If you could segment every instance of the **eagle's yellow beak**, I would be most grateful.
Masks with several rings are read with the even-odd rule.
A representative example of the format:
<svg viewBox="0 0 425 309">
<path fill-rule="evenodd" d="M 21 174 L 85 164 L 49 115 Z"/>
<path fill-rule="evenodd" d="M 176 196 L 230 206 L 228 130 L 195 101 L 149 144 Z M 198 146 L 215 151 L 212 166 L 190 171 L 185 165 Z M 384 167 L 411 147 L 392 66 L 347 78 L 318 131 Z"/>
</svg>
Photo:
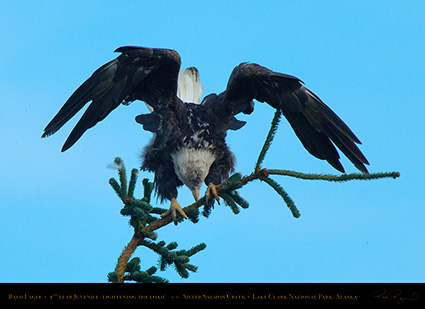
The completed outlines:
<svg viewBox="0 0 425 309">
<path fill-rule="evenodd" d="M 199 188 L 192 190 L 192 193 L 195 200 L 197 202 L 199 198 L 199 192 L 200 192 Z"/>
</svg>

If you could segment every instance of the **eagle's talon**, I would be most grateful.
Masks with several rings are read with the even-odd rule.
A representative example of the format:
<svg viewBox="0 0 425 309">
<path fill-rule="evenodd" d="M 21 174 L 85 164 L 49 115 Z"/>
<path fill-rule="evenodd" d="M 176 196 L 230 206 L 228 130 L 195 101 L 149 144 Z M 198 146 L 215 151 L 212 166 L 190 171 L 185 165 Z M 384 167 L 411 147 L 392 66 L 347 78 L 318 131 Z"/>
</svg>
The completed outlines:
<svg viewBox="0 0 425 309">
<path fill-rule="evenodd" d="M 210 182 L 208 185 L 208 187 L 205 194 L 206 202 L 209 203 L 214 203 L 213 199 L 214 200 L 215 199 L 219 205 L 219 196 L 217 190 L 216 185 Z"/>
<path fill-rule="evenodd" d="M 177 211 L 183 218 L 187 218 L 186 214 L 180 206 L 175 198 L 172 198 L 171 201 L 170 208 L 165 212 L 160 215 L 162 219 L 170 215 L 171 214 L 172 219 L 175 225 L 177 225 Z"/>
</svg>

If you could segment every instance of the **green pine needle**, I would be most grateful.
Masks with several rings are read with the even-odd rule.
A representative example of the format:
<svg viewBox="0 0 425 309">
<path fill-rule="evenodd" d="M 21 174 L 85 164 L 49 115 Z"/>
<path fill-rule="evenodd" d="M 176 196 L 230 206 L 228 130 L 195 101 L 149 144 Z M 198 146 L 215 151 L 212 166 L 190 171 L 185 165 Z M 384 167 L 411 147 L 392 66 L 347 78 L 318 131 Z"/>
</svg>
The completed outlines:
<svg viewBox="0 0 425 309">
<path fill-rule="evenodd" d="M 133 198 L 134 198 L 134 192 L 138 176 L 139 172 L 137 169 L 132 169 L 131 174 L 128 190 L 128 194 L 127 192 L 128 197 Z"/>
<path fill-rule="evenodd" d="M 273 139 L 279 124 L 281 115 L 281 110 L 277 109 L 273 118 L 270 129 L 267 136 L 264 144 L 261 150 L 255 166 L 255 170 L 259 170 L 267 152 L 271 145 L 271 143 Z"/>
<path fill-rule="evenodd" d="M 113 178 L 110 178 L 109 181 L 109 183 L 115 192 L 118 196 L 119 198 L 123 200 L 121 188 L 117 181 Z"/>
<path fill-rule="evenodd" d="M 240 212 L 239 208 L 231 196 L 231 195 L 225 192 L 221 192 L 220 195 L 223 199 L 226 205 L 230 207 L 234 214 L 238 214 Z"/>
<path fill-rule="evenodd" d="M 142 182 L 144 189 L 144 199 L 149 203 L 150 203 L 151 195 L 154 188 L 154 187 L 153 183 L 149 182 L 149 181 L 146 177 Z"/>
<path fill-rule="evenodd" d="M 241 197 L 237 191 L 233 191 L 229 193 L 232 198 L 235 202 L 236 203 L 241 207 L 245 209 L 249 207 L 249 203 L 243 198 Z"/>
<path fill-rule="evenodd" d="M 119 178 L 121 189 L 121 197 L 125 199 L 126 197 L 127 199 L 127 179 L 125 166 L 122 159 L 118 157 L 116 157 L 114 161 L 115 164 L 118 170 Z"/>
<path fill-rule="evenodd" d="M 194 248 L 189 249 L 186 253 L 186 255 L 190 257 L 191 256 L 205 249 L 206 248 L 206 244 L 204 243 L 202 243 L 198 245 L 193 247 Z"/>
<path fill-rule="evenodd" d="M 194 223 L 198 223 L 199 221 L 199 212 L 198 208 L 188 208 L 190 209 L 186 209 L 185 212 L 189 220 Z"/>
<path fill-rule="evenodd" d="M 118 278 L 118 274 L 115 272 L 110 272 L 109 274 L 108 272 L 107 278 L 108 282 L 116 282 Z"/>
<path fill-rule="evenodd" d="M 292 213 L 292 215 L 296 218 L 300 217 L 300 213 L 296 207 L 294 202 L 282 187 L 276 182 L 270 178 L 268 177 L 262 177 L 261 180 L 262 180 L 271 186 L 283 199 Z"/>
<path fill-rule="evenodd" d="M 303 173 L 287 170 L 267 169 L 265 173 L 270 174 L 288 176 L 292 177 L 307 180 L 322 180 L 336 182 L 342 182 L 354 180 L 369 180 L 385 178 L 396 178 L 400 177 L 400 172 L 391 172 L 371 173 L 367 174 L 361 173 L 356 173 L 336 175 L 324 174 L 315 174 Z"/>
</svg>

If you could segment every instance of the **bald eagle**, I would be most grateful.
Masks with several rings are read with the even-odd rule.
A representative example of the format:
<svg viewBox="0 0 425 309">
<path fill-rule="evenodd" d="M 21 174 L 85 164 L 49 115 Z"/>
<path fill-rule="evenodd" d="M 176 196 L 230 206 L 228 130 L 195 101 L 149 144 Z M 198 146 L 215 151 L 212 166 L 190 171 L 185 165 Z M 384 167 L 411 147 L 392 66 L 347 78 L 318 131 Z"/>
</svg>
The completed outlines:
<svg viewBox="0 0 425 309">
<path fill-rule="evenodd" d="M 161 202 L 166 199 L 170 201 L 170 209 L 163 213 L 162 217 L 170 215 L 176 224 L 177 213 L 187 217 L 177 202 L 177 188 L 184 184 L 192 191 L 194 198 L 198 200 L 200 187 L 204 182 L 207 186 L 205 195 L 207 199 L 218 199 L 217 191 L 215 187 L 228 177 L 234 166 L 235 160 L 225 141 L 227 131 L 240 129 L 245 123 L 236 119 L 238 113 L 252 114 L 254 105 L 253 100 L 266 103 L 275 109 L 280 109 L 304 147 L 312 155 L 319 159 L 325 160 L 338 171 L 345 172 L 335 146 L 363 173 L 368 173 L 364 164 L 370 164 L 355 144 L 362 144 L 342 120 L 296 77 L 276 72 L 254 63 L 242 63 L 235 67 L 229 78 L 226 90 L 218 94 L 208 94 L 199 105 L 202 92 L 198 71 L 193 67 L 180 72 L 181 58 L 176 51 L 168 49 L 123 46 L 114 51 L 122 53 L 115 59 L 100 67 L 74 92 L 46 127 L 42 137 L 50 136 L 57 131 L 81 109 L 87 102 L 91 103 L 70 134 L 63 146 L 62 151 L 69 149 L 82 135 L 88 129 L 95 125 L 121 104 L 127 105 L 134 100 L 144 101 L 149 109 L 150 113 L 138 115 L 135 120 L 146 130 L 153 133 L 152 139 L 143 152 L 141 169 L 154 172 L 155 191 Z"/>
</svg>

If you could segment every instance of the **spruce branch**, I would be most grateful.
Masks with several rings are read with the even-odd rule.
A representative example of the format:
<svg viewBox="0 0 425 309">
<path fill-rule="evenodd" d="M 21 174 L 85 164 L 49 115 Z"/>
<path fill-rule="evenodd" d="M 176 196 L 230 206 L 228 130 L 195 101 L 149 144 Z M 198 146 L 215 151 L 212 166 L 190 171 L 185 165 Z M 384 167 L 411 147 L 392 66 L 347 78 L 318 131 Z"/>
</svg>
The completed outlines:
<svg viewBox="0 0 425 309">
<path fill-rule="evenodd" d="M 155 267 L 151 267 L 145 271 L 141 271 L 140 262 L 140 258 L 136 257 L 128 261 L 123 278 L 124 281 L 134 281 L 140 283 L 165 283 L 169 280 L 154 275 L 158 269 Z M 108 281 L 115 282 L 118 276 L 116 272 L 108 273 Z"/>
<path fill-rule="evenodd" d="M 165 270 L 168 265 L 173 265 L 181 277 L 186 278 L 189 276 L 188 270 L 193 272 L 197 272 L 197 267 L 193 265 L 189 264 L 190 259 L 189 257 L 205 249 L 206 245 L 202 243 L 194 247 L 189 250 L 184 250 L 174 251 L 178 246 L 176 242 L 173 242 L 166 246 L 165 247 L 165 242 L 154 243 L 154 242 L 143 240 L 140 244 L 152 250 L 161 256 L 159 264 L 161 270 Z"/>
<path fill-rule="evenodd" d="M 292 215 L 296 218 L 300 217 L 300 213 L 296 207 L 294 202 L 290 197 L 286 191 L 276 182 L 272 179 L 268 177 L 264 176 L 263 175 L 260 179 L 262 180 L 268 184 L 281 196 L 292 213 Z"/>
<path fill-rule="evenodd" d="M 119 182 L 112 177 L 109 181 L 111 186 L 122 201 L 124 205 L 120 212 L 124 216 L 130 216 L 129 224 L 134 227 L 134 233 L 131 239 L 119 257 L 114 271 L 108 274 L 108 281 L 112 282 L 121 283 L 125 281 L 145 282 L 168 282 L 166 279 L 152 275 L 157 271 L 156 267 L 152 267 L 145 271 L 140 271 L 140 258 L 134 258 L 130 261 L 128 261 L 138 246 L 145 246 L 161 256 L 160 266 L 166 261 L 165 265 L 173 264 L 178 274 L 184 278 L 189 276 L 189 271 L 195 272 L 197 267 L 189 263 L 189 256 L 199 252 L 207 247 L 203 243 L 196 246 L 189 250 L 171 251 L 177 247 L 177 243 L 173 242 L 164 247 L 165 242 L 154 243 L 158 235 L 151 230 L 143 228 L 158 220 L 157 214 L 161 214 L 164 210 L 152 207 L 149 203 L 153 189 L 153 184 L 147 179 L 142 180 L 144 191 L 142 200 L 134 198 L 134 192 L 138 176 L 138 172 L 135 168 L 131 172 L 130 180 L 127 187 L 127 181 L 126 170 L 123 162 L 120 158 L 116 158 L 114 167 L 118 170 Z M 160 270 L 164 270 L 163 266 Z"/>
<path fill-rule="evenodd" d="M 281 175 L 303 179 L 313 180 L 315 179 L 319 180 L 336 181 L 361 180 L 369 180 L 385 178 L 396 178 L 400 176 L 399 172 L 378 173 L 362 174 L 355 173 L 353 174 L 332 175 L 316 174 L 306 174 L 287 170 L 271 169 L 261 169 L 241 178 L 240 181 L 242 187 L 251 182 L 258 180 L 262 180 L 269 175 Z M 172 222 L 171 217 L 165 217 L 154 222 L 142 228 L 142 231 L 154 231 L 167 225 Z M 183 208 L 183 210 L 187 213 L 193 209 L 197 209 L 205 205 L 205 197 L 202 197 L 197 201 Z M 227 181 L 225 181 L 217 186 L 217 191 L 220 197 L 224 189 L 224 192 L 229 189 L 229 185 Z"/>
<path fill-rule="evenodd" d="M 261 165 L 264 159 L 266 154 L 270 147 L 273 139 L 277 130 L 280 120 L 281 115 L 281 111 L 282 110 L 278 109 L 276 111 L 269 130 L 268 134 L 261 150 L 255 166 L 254 170 L 258 170 L 261 169 Z"/>
<path fill-rule="evenodd" d="M 216 187 L 219 196 L 225 197 L 225 202 L 231 204 L 233 212 L 238 213 L 239 211 L 236 205 L 246 208 L 248 204 L 235 190 L 243 187 L 247 184 L 256 180 L 263 181 L 273 188 L 283 199 L 295 218 L 299 218 L 299 212 L 294 202 L 283 188 L 275 181 L 268 176 L 271 175 L 279 175 L 292 177 L 300 179 L 333 181 L 340 182 L 354 180 L 369 180 L 387 178 L 398 178 L 401 174 L 397 172 L 362 174 L 346 174 L 338 175 L 308 174 L 286 170 L 272 169 L 261 169 L 255 171 L 249 175 L 243 177 L 238 173 L 234 174 L 227 180 Z M 128 261 L 138 246 L 148 244 L 147 238 L 155 240 L 156 236 L 155 231 L 173 222 L 170 216 L 161 219 L 151 216 L 162 213 L 166 209 L 154 208 L 146 203 L 146 199 L 150 200 L 150 194 L 152 191 L 152 184 L 148 185 L 148 181 L 144 180 L 145 195 L 140 204 L 131 199 L 127 199 L 127 194 L 125 194 L 123 201 L 125 205 L 123 209 L 134 209 L 138 205 L 145 211 L 151 209 L 147 216 L 152 219 L 143 221 L 144 225 L 135 228 L 135 232 L 130 241 L 124 249 L 118 260 L 114 272 L 108 275 L 109 280 L 118 283 L 128 279 L 130 277 L 125 277 L 125 273 Z M 183 209 L 193 223 L 198 223 L 199 207 L 206 206 L 205 197 L 203 197 L 196 202 L 183 208 Z M 187 263 L 182 263 L 180 258 L 180 264 L 175 264 L 176 271 L 182 276 L 188 276 L 188 271 L 196 271 L 196 267 Z M 166 268 L 167 265 L 174 263 L 176 256 L 167 256 L 163 251 L 161 262 L 162 268 Z M 123 192 L 117 181 L 110 180 L 110 184 L 119 197 Z M 208 209 L 204 207 L 204 215 L 207 216 L 211 213 L 212 206 Z M 191 256 L 191 250 L 187 250 L 186 256 Z M 136 216 L 141 213 L 136 211 Z M 128 215 L 132 215 L 131 211 Z"/>
<path fill-rule="evenodd" d="M 147 179 L 143 179 L 142 183 L 144 188 L 144 198 L 143 198 L 146 202 L 150 203 L 150 199 L 152 192 L 154 188 L 153 183 L 149 182 L 149 180 Z"/>
<path fill-rule="evenodd" d="M 322 180 L 336 182 L 343 182 L 353 180 L 369 180 L 387 178 L 399 178 L 401 173 L 397 172 L 362 174 L 358 173 L 337 175 L 313 174 L 302 173 L 288 170 L 270 169 L 260 169 L 255 171 L 249 175 L 243 177 L 238 173 L 234 174 L 226 181 L 217 186 L 217 192 L 231 207 L 234 213 L 239 213 L 238 205 L 245 209 L 249 204 L 234 190 L 244 187 L 247 184 L 256 180 L 263 181 L 273 188 L 283 199 L 295 218 L 299 218 L 300 214 L 293 201 L 285 190 L 275 181 L 268 176 L 271 175 L 278 175 L 307 180 Z M 151 216 L 162 213 L 166 209 L 156 208 L 147 208 L 146 204 L 140 203 L 140 205 L 145 205 L 144 210 L 151 210 L 148 216 L 151 220 L 142 221 L 146 224 L 135 228 L 135 232 L 132 238 L 123 251 L 117 262 L 115 270 L 108 278 L 113 282 L 124 282 L 125 278 L 124 276 L 128 261 L 136 249 L 146 238 L 155 239 L 157 235 L 153 232 L 171 223 L 173 219 L 169 216 L 161 219 Z M 196 202 L 183 208 L 183 209 L 193 223 L 198 223 L 199 207 L 205 206 L 203 213 L 206 217 L 211 213 L 212 205 L 208 208 L 204 196 Z M 187 263 L 183 265 L 175 264 L 176 272 L 185 278 L 188 274 L 187 270 L 192 271 L 196 271 L 196 267 Z M 173 259 L 177 257 L 169 257 L 161 259 L 161 268 L 165 269 L 167 265 L 174 263 Z M 111 186 L 118 195 L 123 192 L 116 181 L 110 181 Z M 148 181 L 144 181 L 145 195 L 142 201 L 146 202 L 147 195 L 146 191 L 152 192 L 152 185 L 148 185 Z M 124 198 L 123 202 L 128 205 L 134 205 L 131 199 Z"/>
<path fill-rule="evenodd" d="M 356 173 L 336 175 L 324 174 L 315 174 L 303 173 L 287 170 L 267 169 L 267 173 L 270 175 L 279 175 L 288 176 L 301 179 L 308 180 L 321 180 L 335 182 L 343 182 L 353 180 L 369 180 L 385 178 L 392 178 L 396 179 L 396 178 L 400 177 L 400 173 L 395 171 L 391 172 L 384 172 L 364 174 L 362 173 Z"/>
<path fill-rule="evenodd" d="M 127 267 L 127 264 L 131 256 L 136 249 L 139 245 L 141 240 L 143 240 L 144 237 L 141 238 L 140 236 L 136 237 L 135 233 L 130 240 L 130 241 L 124 249 L 118 259 L 117 262 L 114 272 L 109 274 L 108 277 L 109 281 L 117 283 L 123 283 L 124 279 L 124 275 Z"/>
<path fill-rule="evenodd" d="M 153 184 L 146 179 L 143 180 L 144 194 L 143 198 L 139 200 L 133 197 L 138 175 L 138 171 L 133 168 L 128 186 L 124 164 L 120 158 L 116 158 L 114 162 L 119 175 L 119 183 L 111 177 L 109 183 L 124 205 L 121 213 L 126 216 L 130 216 L 130 223 L 134 228 L 134 234 L 118 259 L 114 272 L 108 273 L 108 281 L 120 283 L 125 281 L 148 282 L 167 282 L 167 280 L 153 275 L 156 271 L 156 267 L 152 267 L 144 271 L 140 271 L 140 259 L 136 258 L 128 261 L 138 246 L 143 246 L 149 248 L 160 256 L 159 266 L 160 270 L 166 269 L 168 265 L 173 265 L 178 274 L 184 278 L 190 275 L 188 271 L 197 272 L 197 267 L 189 263 L 190 257 L 206 248 L 204 243 L 200 244 L 188 250 L 175 251 L 177 243 L 173 242 L 165 246 L 165 241 L 155 242 L 157 236 L 155 231 L 171 223 L 171 215 L 160 219 L 158 215 L 164 213 L 166 209 L 154 207 L 150 205 Z M 251 174 L 243 176 L 239 173 L 234 174 L 220 184 L 216 186 L 217 193 L 232 210 L 235 214 L 240 212 L 239 207 L 248 208 L 248 202 L 240 196 L 236 190 L 243 188 L 248 183 L 259 180 L 265 183 L 275 190 L 282 198 L 294 217 L 298 218 L 300 214 L 293 200 L 278 182 L 269 177 L 270 175 L 285 176 L 305 180 L 320 180 L 334 182 L 343 182 L 355 180 L 368 180 L 390 178 L 396 179 L 401 176 L 399 172 L 391 172 L 364 174 L 358 173 L 336 175 L 303 173 L 287 170 L 262 168 L 261 166 L 266 154 L 269 149 L 279 123 L 281 112 L 278 108 L 275 114 L 267 137 L 258 157 L 254 170 Z M 206 218 L 210 215 L 214 205 L 214 199 L 207 201 L 205 196 L 197 201 L 183 208 L 188 218 L 195 224 L 199 221 L 200 207 L 204 206 L 202 213 Z M 184 221 L 181 216 L 179 222 Z"/>
<path fill-rule="evenodd" d="M 122 199 L 126 199 L 127 197 L 127 179 L 125 167 L 123 162 L 121 158 L 117 157 L 116 157 L 114 161 L 115 165 L 116 164 L 119 176 L 121 191 L 121 195 Z"/>
<path fill-rule="evenodd" d="M 132 169 L 131 174 L 130 182 L 129 183 L 127 196 L 133 199 L 134 199 L 134 192 L 138 176 L 139 172 L 137 169 Z"/>
</svg>

